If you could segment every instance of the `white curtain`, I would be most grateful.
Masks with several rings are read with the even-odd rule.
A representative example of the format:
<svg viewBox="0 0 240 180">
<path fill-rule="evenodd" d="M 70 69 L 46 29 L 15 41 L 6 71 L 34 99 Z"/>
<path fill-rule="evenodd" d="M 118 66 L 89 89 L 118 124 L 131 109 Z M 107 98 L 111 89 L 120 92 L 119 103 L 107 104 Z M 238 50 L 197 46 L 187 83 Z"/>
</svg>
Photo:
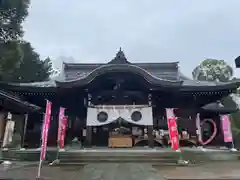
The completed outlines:
<svg viewBox="0 0 240 180">
<path fill-rule="evenodd" d="M 105 125 L 111 123 L 115 121 L 119 118 L 121 118 L 130 123 L 138 125 L 143 125 L 145 126 L 149 125 L 153 125 L 152 107 L 146 106 L 108 106 L 104 107 L 105 106 L 101 107 L 88 108 L 87 117 L 87 126 L 98 126 Z M 99 122 L 97 118 L 98 113 L 102 111 L 105 112 L 106 112 L 108 116 L 108 119 L 104 122 Z M 131 116 L 134 111 L 138 111 L 141 112 L 142 117 L 141 118 L 139 121 L 136 121 L 132 120 Z"/>
</svg>

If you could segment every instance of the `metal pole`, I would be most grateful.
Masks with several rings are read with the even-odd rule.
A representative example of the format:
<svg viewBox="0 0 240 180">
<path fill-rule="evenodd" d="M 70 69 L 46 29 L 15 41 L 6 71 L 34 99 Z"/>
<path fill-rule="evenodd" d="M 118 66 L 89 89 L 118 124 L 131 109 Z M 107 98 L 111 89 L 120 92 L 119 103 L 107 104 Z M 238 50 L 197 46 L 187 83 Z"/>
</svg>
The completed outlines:
<svg viewBox="0 0 240 180">
<path fill-rule="evenodd" d="M 232 144 L 231 151 L 237 151 L 237 149 L 235 149 L 234 139 L 233 138 L 233 133 L 232 136 Z M 231 134 L 232 132 L 232 125 L 231 127 L 232 122 L 230 121 L 232 121 L 232 117 L 230 113 L 229 115 L 230 125 Z"/>
<path fill-rule="evenodd" d="M 39 163 L 38 170 L 36 180 L 39 180 L 40 179 L 41 171 L 42 161 L 41 159 Z"/>
</svg>

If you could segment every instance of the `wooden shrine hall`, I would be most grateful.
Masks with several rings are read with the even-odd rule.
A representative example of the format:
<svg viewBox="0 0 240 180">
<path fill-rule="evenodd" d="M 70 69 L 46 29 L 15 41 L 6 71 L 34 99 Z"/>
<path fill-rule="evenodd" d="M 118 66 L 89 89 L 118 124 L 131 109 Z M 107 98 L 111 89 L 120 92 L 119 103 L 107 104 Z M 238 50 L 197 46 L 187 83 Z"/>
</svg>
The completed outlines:
<svg viewBox="0 0 240 180">
<path fill-rule="evenodd" d="M 66 146 L 78 148 L 85 147 L 118 147 L 153 146 L 165 147 L 169 146 L 168 128 L 166 118 L 166 108 L 174 108 L 174 112 L 177 117 L 178 129 L 180 136 L 180 144 L 188 146 L 197 146 L 196 129 L 195 120 L 198 113 L 202 122 L 203 138 L 207 140 L 215 130 L 216 132 L 215 138 L 208 145 L 219 146 L 223 144 L 223 137 L 221 129 L 219 114 L 228 114 L 238 111 L 237 106 L 227 107 L 219 101 L 228 96 L 236 91 L 240 84 L 239 80 L 226 82 L 217 82 L 197 81 L 187 77 L 181 72 L 178 62 L 154 63 L 133 63 L 127 59 L 123 51 L 120 49 L 112 60 L 106 63 L 63 63 L 63 70 L 56 79 L 43 82 L 21 83 L 0 83 L 1 90 L 6 94 L 13 94 L 16 99 L 14 100 L 8 97 L 3 98 L 5 102 L 3 108 L 4 112 L 12 112 L 12 114 L 19 114 L 23 117 L 28 113 L 28 119 L 26 127 L 21 136 L 24 140 L 23 147 L 30 148 L 39 148 L 43 114 L 47 98 L 53 103 L 51 125 L 50 124 L 48 146 L 56 146 L 59 107 L 66 107 L 66 114 L 69 118 L 67 126 L 67 133 L 65 138 Z M 18 119 L 16 119 L 15 129 L 18 127 Z M 213 121 L 205 121 L 210 118 Z M 210 122 L 214 122 L 214 127 Z"/>
</svg>

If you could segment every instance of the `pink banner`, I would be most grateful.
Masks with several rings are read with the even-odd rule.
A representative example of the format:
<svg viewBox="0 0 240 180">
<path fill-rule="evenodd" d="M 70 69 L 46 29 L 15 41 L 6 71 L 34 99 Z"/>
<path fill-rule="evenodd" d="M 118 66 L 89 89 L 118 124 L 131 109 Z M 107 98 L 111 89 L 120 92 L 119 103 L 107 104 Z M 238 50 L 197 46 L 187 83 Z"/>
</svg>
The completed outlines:
<svg viewBox="0 0 240 180">
<path fill-rule="evenodd" d="M 177 123 L 176 121 L 177 119 L 174 114 L 173 109 L 166 109 L 167 119 L 168 125 L 169 135 L 171 142 L 171 148 L 174 150 L 178 150 L 179 148 L 179 136 L 177 127 Z"/>
<path fill-rule="evenodd" d="M 231 124 L 230 120 L 229 115 L 222 115 L 220 116 L 221 120 L 222 128 L 224 138 L 224 142 L 232 142 L 233 138 L 232 137 Z"/>
<path fill-rule="evenodd" d="M 43 161 L 45 158 L 47 146 L 48 135 L 48 131 L 50 126 L 51 112 L 51 108 L 52 104 L 51 102 L 47 100 L 45 114 L 43 126 L 42 133 L 42 139 L 41 154 L 40 159 Z"/>
<path fill-rule="evenodd" d="M 64 148 L 65 142 L 64 143 L 65 138 L 67 123 L 68 117 L 64 116 L 63 119 L 61 129 L 60 140 L 59 144 L 61 149 Z"/>
<path fill-rule="evenodd" d="M 61 134 L 61 130 L 64 116 L 65 116 L 65 108 L 61 107 L 60 106 L 59 113 L 59 117 L 58 126 L 58 130 L 57 143 L 59 143 Z"/>
</svg>

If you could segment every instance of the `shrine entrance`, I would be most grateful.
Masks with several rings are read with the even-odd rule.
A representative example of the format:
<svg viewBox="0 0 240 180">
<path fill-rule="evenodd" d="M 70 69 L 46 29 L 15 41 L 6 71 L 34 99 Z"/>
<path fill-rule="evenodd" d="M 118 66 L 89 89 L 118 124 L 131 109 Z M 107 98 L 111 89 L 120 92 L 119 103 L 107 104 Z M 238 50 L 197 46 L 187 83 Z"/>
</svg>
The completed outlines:
<svg viewBox="0 0 240 180">
<path fill-rule="evenodd" d="M 146 138 L 144 139 L 148 142 L 151 138 L 153 136 L 149 136 L 148 129 L 149 126 L 153 126 L 152 108 L 147 105 L 137 106 L 132 106 L 130 105 L 126 106 L 117 106 L 96 106 L 93 108 L 88 108 L 87 122 L 87 126 L 91 126 L 92 132 L 92 146 L 101 146 L 113 148 L 121 148 L 132 147 L 136 145 L 140 140 Z"/>
</svg>

